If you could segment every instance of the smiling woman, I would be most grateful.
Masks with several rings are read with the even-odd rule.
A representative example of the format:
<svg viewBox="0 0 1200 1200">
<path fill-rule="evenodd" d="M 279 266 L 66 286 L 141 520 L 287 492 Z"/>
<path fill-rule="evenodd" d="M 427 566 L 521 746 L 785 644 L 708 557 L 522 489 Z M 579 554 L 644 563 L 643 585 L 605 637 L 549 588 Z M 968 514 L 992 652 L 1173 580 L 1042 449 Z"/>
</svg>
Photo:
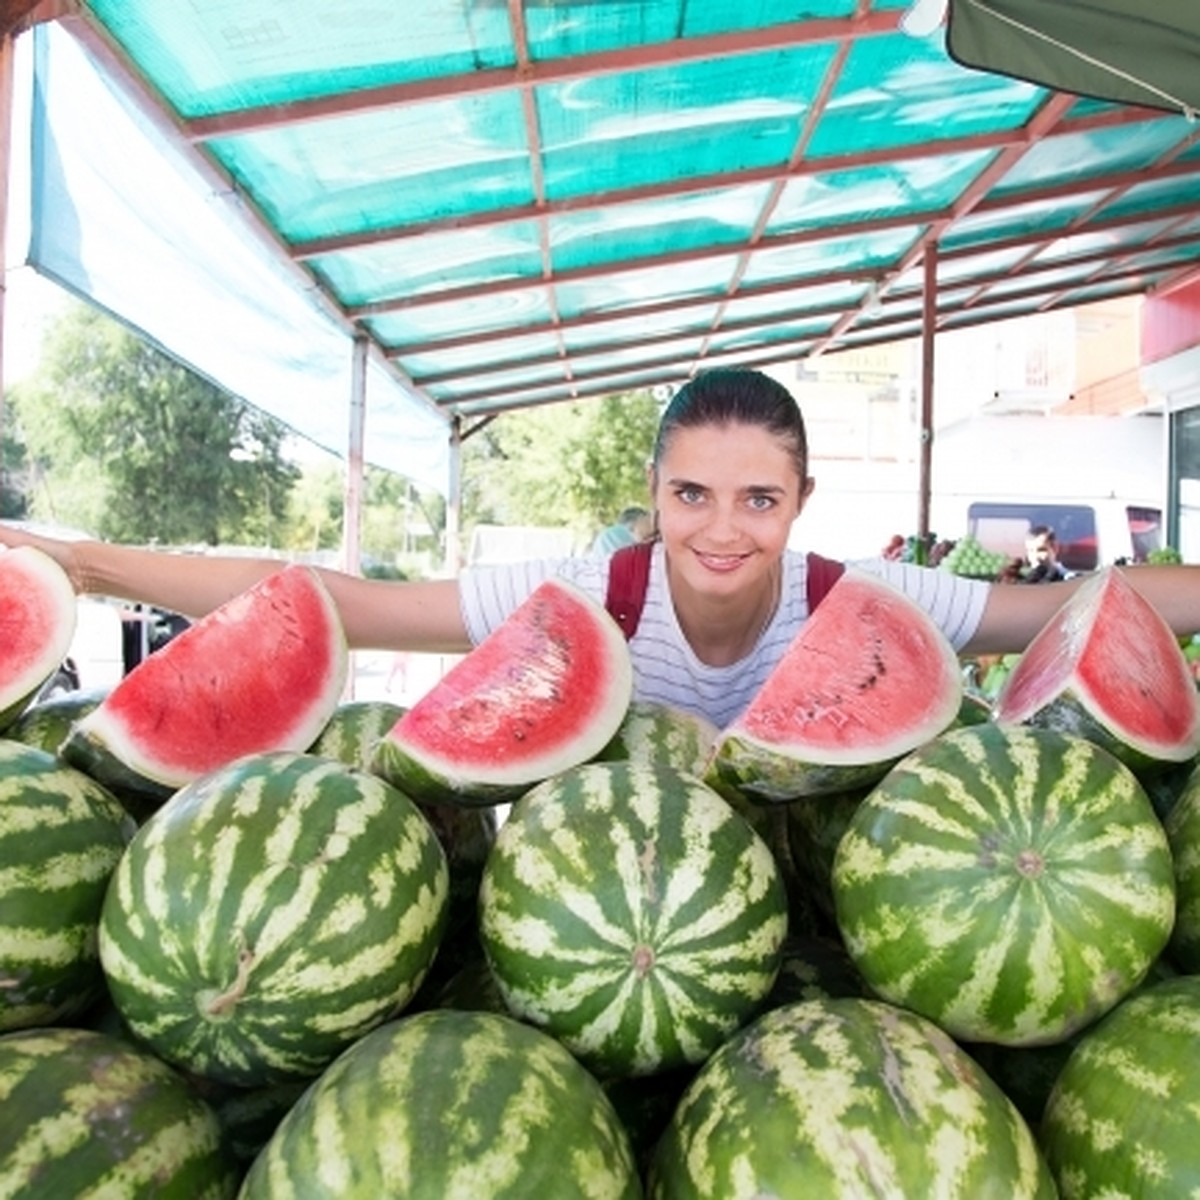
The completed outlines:
<svg viewBox="0 0 1200 1200">
<path fill-rule="evenodd" d="M 796 402 L 785 387 L 753 369 L 719 369 L 698 374 L 676 394 L 663 414 L 648 475 L 659 533 L 648 549 L 641 616 L 629 637 L 636 700 L 662 703 L 696 713 L 723 728 L 745 710 L 808 618 L 814 558 L 788 546 L 789 535 L 813 492 L 804 422 Z M 353 647 L 462 653 L 481 641 L 507 619 L 545 579 L 558 578 L 573 583 L 602 604 L 607 598 L 613 558 L 587 555 L 470 567 L 457 579 L 405 582 L 363 579 L 334 571 L 321 571 Z M 37 544 L 65 566 L 77 591 L 128 598 L 192 616 L 204 614 L 280 567 L 278 561 L 177 555 L 93 542 L 60 542 L 0 525 L 0 544 Z M 969 654 L 1020 652 L 1079 585 L 1078 578 L 1033 589 L 1000 586 L 881 557 L 856 560 L 857 565 L 887 581 L 924 608 L 955 649 Z M 1179 634 L 1200 628 L 1200 568 L 1139 566 L 1127 577 Z"/>
</svg>

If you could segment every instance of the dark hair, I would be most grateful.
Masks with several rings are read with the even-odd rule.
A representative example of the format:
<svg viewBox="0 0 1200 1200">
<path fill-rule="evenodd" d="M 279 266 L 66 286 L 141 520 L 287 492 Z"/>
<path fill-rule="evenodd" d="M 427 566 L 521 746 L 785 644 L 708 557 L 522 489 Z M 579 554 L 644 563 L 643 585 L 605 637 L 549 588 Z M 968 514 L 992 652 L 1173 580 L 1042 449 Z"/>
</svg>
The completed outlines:
<svg viewBox="0 0 1200 1200">
<path fill-rule="evenodd" d="M 795 399 L 784 386 L 761 372 L 747 368 L 712 368 L 696 375 L 674 395 L 661 417 L 653 453 L 653 465 L 657 467 L 675 430 L 713 425 L 743 424 L 760 426 L 788 445 L 801 480 L 806 479 L 808 462 L 806 430 L 801 412 Z"/>
<path fill-rule="evenodd" d="M 628 526 L 633 526 L 639 519 L 648 518 L 652 515 L 646 508 L 638 506 L 630 506 L 621 511 L 617 519 L 617 523 Z"/>
<path fill-rule="evenodd" d="M 1027 536 L 1031 539 L 1043 536 L 1048 544 L 1056 544 L 1056 538 L 1055 531 L 1050 526 L 1043 524 L 1039 524 L 1031 527 Z"/>
</svg>

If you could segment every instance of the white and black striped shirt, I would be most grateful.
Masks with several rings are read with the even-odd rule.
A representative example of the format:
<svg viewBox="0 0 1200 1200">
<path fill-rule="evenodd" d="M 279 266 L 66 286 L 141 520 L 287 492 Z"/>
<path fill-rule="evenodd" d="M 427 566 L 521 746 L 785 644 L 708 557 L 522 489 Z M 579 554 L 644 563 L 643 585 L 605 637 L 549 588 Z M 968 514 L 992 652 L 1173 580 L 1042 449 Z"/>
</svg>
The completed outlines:
<svg viewBox="0 0 1200 1200">
<path fill-rule="evenodd" d="M 784 552 L 781 605 L 748 656 L 734 664 L 715 668 L 698 660 L 680 629 L 668 592 L 662 545 L 655 545 L 644 611 L 630 647 L 633 666 L 635 699 L 673 705 L 705 716 L 719 727 L 726 727 L 749 704 L 808 616 L 805 554 L 794 551 Z M 609 558 L 585 556 L 469 568 L 459 577 L 463 617 L 473 644 L 477 644 L 501 623 L 546 579 L 557 576 L 575 584 L 603 605 L 607 593 Z M 990 585 L 942 571 L 876 558 L 856 561 L 852 564 L 875 573 L 901 590 L 927 611 L 957 650 L 967 643 L 980 622 Z"/>
</svg>

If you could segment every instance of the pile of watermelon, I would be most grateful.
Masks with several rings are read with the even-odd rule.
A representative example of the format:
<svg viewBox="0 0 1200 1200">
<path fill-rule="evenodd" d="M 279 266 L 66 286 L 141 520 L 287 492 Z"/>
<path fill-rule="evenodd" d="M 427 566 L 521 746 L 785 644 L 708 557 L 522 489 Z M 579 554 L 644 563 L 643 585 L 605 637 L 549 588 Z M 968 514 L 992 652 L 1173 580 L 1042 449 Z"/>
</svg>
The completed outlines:
<svg viewBox="0 0 1200 1200">
<path fill-rule="evenodd" d="M 605 611 L 571 586 L 552 580 L 410 708 L 344 700 L 346 641 L 318 574 L 286 566 L 149 657 L 109 693 L 46 709 L 29 701 L 56 665 L 74 612 L 69 583 L 35 553 L 0 552 L 0 590 L 26 598 L 13 609 L 11 667 L 0 668 L 0 1190 L 10 1196 L 587 1198 L 1150 1196 L 1190 1194 L 1200 1173 L 1200 844 L 1200 699 L 1178 641 L 1117 570 L 1100 572 L 1079 588 L 1021 657 L 988 709 L 964 692 L 962 663 L 924 612 L 873 574 L 847 569 L 746 711 L 724 730 L 689 712 L 633 700 L 628 646 Z"/>
</svg>

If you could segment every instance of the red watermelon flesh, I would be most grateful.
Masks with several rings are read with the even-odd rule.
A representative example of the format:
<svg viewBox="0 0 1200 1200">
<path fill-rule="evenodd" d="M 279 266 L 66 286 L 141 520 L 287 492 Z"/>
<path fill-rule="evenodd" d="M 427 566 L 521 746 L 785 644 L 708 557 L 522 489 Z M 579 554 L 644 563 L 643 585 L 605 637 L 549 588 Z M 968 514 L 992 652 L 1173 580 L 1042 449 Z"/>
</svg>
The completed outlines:
<svg viewBox="0 0 1200 1200">
<path fill-rule="evenodd" d="M 624 718 L 632 695 L 632 667 L 624 635 L 602 606 L 573 585 L 558 579 L 541 584 L 494 632 L 471 651 L 401 717 L 379 745 L 371 769 L 417 800 L 491 804 L 513 799 L 535 783 L 592 758 L 607 744 Z"/>
<path fill-rule="evenodd" d="M 806 796 L 832 794 L 875 781 L 900 757 L 953 724 L 962 699 L 962 677 L 956 651 L 928 613 L 893 585 L 862 569 L 848 568 L 795 638 L 746 711 L 721 734 L 705 778 L 720 790 L 732 789 L 755 800 L 786 801 Z"/>
<path fill-rule="evenodd" d="M 198 621 L 146 659 L 109 692 L 105 699 L 76 725 L 64 746 L 64 754 L 104 782 L 129 785 L 139 778 L 174 789 L 249 753 L 305 750 L 321 732 L 341 698 L 348 668 L 348 650 L 336 607 L 318 575 L 308 567 L 292 565 L 280 569 Z"/>
<path fill-rule="evenodd" d="M 1200 695 L 1176 638 L 1162 616 L 1147 602 L 1119 569 L 1110 566 L 1085 580 L 1029 644 L 1006 680 L 993 708 L 993 718 L 1001 724 L 1031 723 L 1092 738 L 1132 766 L 1146 765 L 1148 761 L 1183 762 L 1200 753 Z"/>
<path fill-rule="evenodd" d="M 0 550 L 0 646 L 4 647 L 0 661 L 0 729 L 6 726 L 19 714 L 36 691 L 54 672 L 68 653 L 75 630 L 77 611 L 74 589 L 65 571 L 48 555 L 32 546 Z"/>
</svg>

